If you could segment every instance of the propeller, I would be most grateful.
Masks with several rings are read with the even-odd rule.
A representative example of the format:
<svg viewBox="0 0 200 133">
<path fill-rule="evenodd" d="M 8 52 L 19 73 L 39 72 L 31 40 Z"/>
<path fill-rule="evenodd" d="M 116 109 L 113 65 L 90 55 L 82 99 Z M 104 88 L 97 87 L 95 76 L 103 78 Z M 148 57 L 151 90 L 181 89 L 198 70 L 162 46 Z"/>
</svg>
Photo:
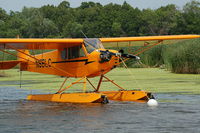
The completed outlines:
<svg viewBox="0 0 200 133">
<path fill-rule="evenodd" d="M 122 49 L 118 51 L 120 52 L 118 53 L 121 53 L 121 57 L 128 58 L 132 58 L 138 60 L 140 60 L 140 57 L 132 54 L 124 54 L 124 50 Z"/>
</svg>

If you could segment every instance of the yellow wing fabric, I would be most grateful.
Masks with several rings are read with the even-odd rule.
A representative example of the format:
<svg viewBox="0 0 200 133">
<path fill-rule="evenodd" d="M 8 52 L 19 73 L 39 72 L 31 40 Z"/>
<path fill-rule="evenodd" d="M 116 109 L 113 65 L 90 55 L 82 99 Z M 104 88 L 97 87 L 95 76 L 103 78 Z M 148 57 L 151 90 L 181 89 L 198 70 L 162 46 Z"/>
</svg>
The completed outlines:
<svg viewBox="0 0 200 133">
<path fill-rule="evenodd" d="M 26 39 L 16 39 L 4 38 L 0 38 L 0 49 L 14 49 L 12 48 L 19 49 L 59 49 L 76 46 L 81 45 L 84 41 L 84 39 L 32 39 L 34 38 Z M 146 41 L 161 40 L 159 41 L 166 40 L 172 40 L 183 39 L 187 39 L 200 38 L 200 35 L 170 35 L 166 36 L 153 36 L 135 37 L 127 37 L 109 38 L 100 38 L 100 41 L 104 43 L 105 42 L 120 42 L 137 41 Z"/>
<path fill-rule="evenodd" d="M 34 38 L 26 39 L 16 39 L 4 38 L 0 38 L 0 49 L 14 49 L 12 48 L 19 49 L 59 49 L 81 45 L 83 43 L 83 39 L 32 39 Z"/>
<path fill-rule="evenodd" d="M 137 41 L 148 41 L 161 40 L 159 41 L 166 40 L 170 40 L 185 39 L 189 39 L 200 38 L 200 35 L 168 35 L 164 36 L 152 36 L 136 37 L 127 37 L 111 38 L 100 38 L 101 42 L 122 42 Z"/>
</svg>

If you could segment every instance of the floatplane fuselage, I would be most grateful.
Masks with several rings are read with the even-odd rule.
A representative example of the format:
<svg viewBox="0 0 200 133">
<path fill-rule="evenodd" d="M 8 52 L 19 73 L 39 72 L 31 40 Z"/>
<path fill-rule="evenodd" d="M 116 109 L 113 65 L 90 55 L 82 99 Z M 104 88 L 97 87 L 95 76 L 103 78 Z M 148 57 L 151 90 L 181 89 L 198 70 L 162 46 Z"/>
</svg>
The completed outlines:
<svg viewBox="0 0 200 133">
<path fill-rule="evenodd" d="M 121 53 L 115 50 L 105 49 L 101 43 L 98 39 L 85 39 L 84 43 L 80 45 L 75 46 L 67 48 L 62 48 L 57 50 L 46 52 L 40 54 L 34 55 L 30 55 L 28 50 L 23 51 L 19 51 L 18 56 L 23 58 L 18 59 L 23 62 L 20 67 L 21 71 L 26 71 L 42 73 L 60 76 L 70 78 L 81 78 L 77 81 L 72 84 L 90 82 L 94 89 L 92 93 L 85 92 L 75 93 L 63 93 L 68 87 L 65 89 L 61 89 L 55 94 L 31 95 L 27 96 L 29 100 L 43 100 L 61 102 L 74 102 L 78 103 L 89 102 L 108 102 L 108 99 L 113 100 L 130 100 L 134 101 L 139 100 L 147 100 L 150 95 L 151 94 L 144 91 L 132 90 L 128 91 L 118 85 L 112 80 L 108 79 L 105 74 L 118 66 L 121 62 L 122 58 L 137 58 L 137 56 L 131 55 L 126 55 Z M 112 83 L 120 90 L 116 91 L 103 91 L 105 92 L 100 91 L 100 86 L 103 78 Z M 97 87 L 93 87 L 95 86 L 89 81 L 89 78 L 95 77 L 100 75 L 100 79 Z M 87 79 L 83 82 L 80 82 L 85 79 Z M 82 90 L 87 90 L 86 88 Z"/>
</svg>

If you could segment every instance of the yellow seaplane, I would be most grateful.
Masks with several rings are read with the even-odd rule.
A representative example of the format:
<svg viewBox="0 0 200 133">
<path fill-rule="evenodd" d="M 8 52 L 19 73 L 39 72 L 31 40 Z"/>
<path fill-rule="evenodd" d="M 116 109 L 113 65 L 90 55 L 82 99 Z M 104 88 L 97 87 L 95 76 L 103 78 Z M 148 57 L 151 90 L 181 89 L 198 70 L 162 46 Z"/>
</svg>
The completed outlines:
<svg viewBox="0 0 200 133">
<path fill-rule="evenodd" d="M 168 35 L 166 36 L 156 36 L 134 37 L 103 38 L 68 39 L 70 38 L 62 39 L 51 39 L 21 38 L 0 38 L 0 51 L 17 57 L 17 60 L 5 61 L 0 62 L 0 70 L 10 69 L 14 67 L 19 64 L 20 71 L 25 71 L 41 73 L 66 77 L 61 85 L 60 89 L 53 94 L 40 94 L 28 95 L 26 99 L 30 100 L 45 101 L 60 102 L 83 103 L 108 103 L 108 100 L 125 101 L 135 101 L 140 100 L 147 101 L 153 97 L 152 93 L 141 90 L 137 90 L 124 88 L 120 86 L 112 80 L 104 75 L 125 61 L 129 59 L 139 59 L 138 54 L 142 53 L 153 46 L 157 45 L 161 43 L 165 40 L 190 39 L 196 38 L 200 38 L 200 35 Z M 141 51 L 134 55 L 132 54 L 125 54 L 123 50 L 117 51 L 118 50 L 105 49 L 102 43 L 115 42 L 117 46 L 117 42 L 131 42 L 133 41 L 156 41 L 156 43 L 152 45 L 138 50 Z M 110 82 L 116 86 L 116 91 L 101 91 L 101 85 L 104 80 Z M 83 92 L 70 93 L 64 92 L 69 88 L 75 84 L 83 83 Z M 29 50 L 52 50 L 41 54 L 31 55 L 29 52 Z M 77 81 L 73 82 L 68 86 L 63 87 L 68 78 L 77 78 Z M 90 78 L 96 77 L 100 76 L 97 87 L 90 80 Z M 94 89 L 94 91 L 87 92 L 86 84 L 90 84 Z M 8 49 L 17 50 L 16 54 L 11 53 Z"/>
</svg>

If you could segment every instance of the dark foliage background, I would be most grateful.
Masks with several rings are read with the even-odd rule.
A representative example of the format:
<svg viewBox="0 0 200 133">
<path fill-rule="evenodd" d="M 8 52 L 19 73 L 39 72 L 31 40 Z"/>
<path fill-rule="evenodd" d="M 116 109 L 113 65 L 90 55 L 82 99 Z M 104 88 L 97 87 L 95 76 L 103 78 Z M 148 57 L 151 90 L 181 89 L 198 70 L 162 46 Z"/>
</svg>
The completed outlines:
<svg viewBox="0 0 200 133">
<path fill-rule="evenodd" d="M 132 6 L 125 2 L 121 5 L 111 3 L 103 6 L 99 3 L 89 2 L 83 2 L 79 7 L 75 8 L 71 8 L 69 2 L 63 0 L 58 6 L 48 5 L 43 6 L 39 8 L 28 8 L 24 7 L 21 12 L 15 12 L 11 11 L 8 13 L 0 8 L 0 38 L 4 38 L 15 37 L 18 35 L 23 38 L 42 38 L 46 37 L 51 38 L 71 38 L 84 37 L 81 31 L 82 31 L 89 37 L 109 37 L 132 36 L 155 35 L 180 34 L 200 34 L 200 2 L 196 1 L 192 1 L 184 6 L 182 10 L 172 4 L 154 10 L 150 9 L 145 9 L 141 10 Z"/>
</svg>

